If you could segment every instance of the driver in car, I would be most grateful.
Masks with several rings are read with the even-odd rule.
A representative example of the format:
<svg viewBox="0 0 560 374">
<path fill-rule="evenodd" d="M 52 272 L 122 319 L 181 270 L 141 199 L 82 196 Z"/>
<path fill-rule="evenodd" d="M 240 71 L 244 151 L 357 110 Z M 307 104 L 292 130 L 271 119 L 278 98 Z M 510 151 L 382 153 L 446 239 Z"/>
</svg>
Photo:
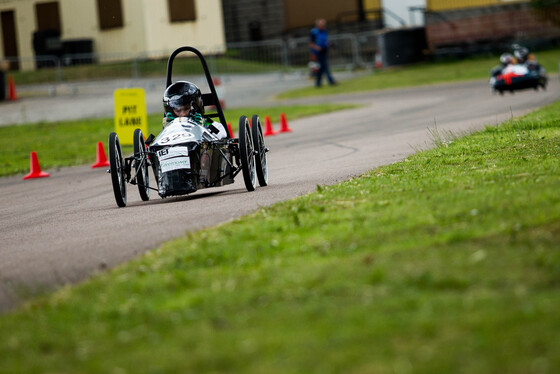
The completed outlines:
<svg viewBox="0 0 560 374">
<path fill-rule="evenodd" d="M 163 123 L 164 128 L 176 118 L 186 117 L 198 124 L 207 128 L 219 139 L 227 138 L 227 130 L 220 122 L 216 122 L 207 117 L 204 117 L 204 106 L 200 89 L 193 83 L 186 81 L 178 81 L 169 86 L 165 91 L 163 97 L 164 116 Z"/>
</svg>

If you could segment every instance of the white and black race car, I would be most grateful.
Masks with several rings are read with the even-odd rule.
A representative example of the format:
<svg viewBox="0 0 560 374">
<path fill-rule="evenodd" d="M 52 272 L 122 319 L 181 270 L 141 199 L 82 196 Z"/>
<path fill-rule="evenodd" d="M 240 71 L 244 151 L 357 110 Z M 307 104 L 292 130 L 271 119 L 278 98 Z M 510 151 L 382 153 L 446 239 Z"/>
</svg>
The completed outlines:
<svg viewBox="0 0 560 374">
<path fill-rule="evenodd" d="M 167 125 L 157 137 L 150 135 L 146 141 L 141 129 L 135 129 L 133 137 L 133 154 L 127 157 L 123 157 L 121 146 L 116 132 L 110 133 L 108 148 L 111 179 L 116 202 L 119 207 L 125 207 L 127 202 L 126 183 L 137 185 L 142 200 L 147 201 L 150 197 L 150 190 L 156 190 L 161 198 L 192 193 L 200 189 L 221 186 L 233 183 L 236 176 L 242 171 L 245 186 L 248 191 L 254 191 L 257 185 L 264 186 L 268 184 L 267 148 L 265 144 L 261 122 L 258 115 L 253 115 L 250 124 L 247 116 L 241 116 L 239 120 L 238 138 L 234 138 L 228 133 L 226 138 L 218 138 L 211 129 L 189 118 L 177 118 Z M 167 68 L 167 88 L 172 84 L 172 70 L 174 58 L 181 52 L 193 52 L 200 60 L 211 92 L 202 94 L 202 100 L 205 107 L 214 107 L 217 112 L 205 115 L 216 119 L 227 129 L 227 124 L 209 69 L 201 52 L 192 47 L 185 46 L 177 49 L 169 57 Z M 156 182 L 156 188 L 150 186 L 149 167 L 153 170 Z"/>
</svg>

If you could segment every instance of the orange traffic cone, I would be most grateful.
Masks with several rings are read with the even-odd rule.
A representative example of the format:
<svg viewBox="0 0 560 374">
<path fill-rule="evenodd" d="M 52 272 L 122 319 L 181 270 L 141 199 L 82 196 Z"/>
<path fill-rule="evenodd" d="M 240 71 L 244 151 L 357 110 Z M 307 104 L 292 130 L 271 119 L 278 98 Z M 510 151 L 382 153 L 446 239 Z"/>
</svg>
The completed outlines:
<svg viewBox="0 0 560 374">
<path fill-rule="evenodd" d="M 14 81 L 12 75 L 10 75 L 8 79 L 9 92 L 8 99 L 11 101 L 17 100 L 17 95 Z"/>
<path fill-rule="evenodd" d="M 31 153 L 30 162 L 31 172 L 25 176 L 24 175 L 23 180 L 38 178 L 49 177 L 50 175 L 49 173 L 43 172 L 41 170 L 36 152 L 34 151 L 32 152 Z"/>
<path fill-rule="evenodd" d="M 234 138 L 234 134 L 231 126 L 231 123 L 227 122 L 228 131 L 229 131 L 230 138 Z"/>
<path fill-rule="evenodd" d="M 265 131 L 263 135 L 266 136 L 272 136 L 277 134 L 273 131 L 273 129 L 270 118 L 269 116 L 265 116 Z"/>
<path fill-rule="evenodd" d="M 279 133 L 287 132 L 291 132 L 292 130 L 293 129 L 289 128 L 286 117 L 284 113 L 281 113 L 280 117 L 281 127 L 279 131 Z"/>
<path fill-rule="evenodd" d="M 103 144 L 100 140 L 97 144 L 97 151 L 96 162 L 90 167 L 92 168 L 109 167 L 109 163 L 106 156 Z"/>
<path fill-rule="evenodd" d="M 381 69 L 383 68 L 382 57 L 380 53 L 378 51 L 375 55 L 375 68 L 377 69 Z"/>
</svg>

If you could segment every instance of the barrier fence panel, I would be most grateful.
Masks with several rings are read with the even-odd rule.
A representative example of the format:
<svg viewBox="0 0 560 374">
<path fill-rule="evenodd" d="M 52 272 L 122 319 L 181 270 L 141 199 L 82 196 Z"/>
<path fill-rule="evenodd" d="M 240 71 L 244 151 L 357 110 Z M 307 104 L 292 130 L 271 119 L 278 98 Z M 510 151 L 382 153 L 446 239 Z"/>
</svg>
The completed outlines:
<svg viewBox="0 0 560 374">
<path fill-rule="evenodd" d="M 84 53 L 79 54 L 65 54 L 60 57 L 60 63 L 62 71 L 62 78 L 64 82 L 73 81 L 98 80 L 102 79 L 123 78 L 131 78 L 135 76 L 134 67 L 135 55 L 131 53 L 105 54 Z"/>
<path fill-rule="evenodd" d="M 279 39 L 265 41 L 229 43 L 227 46 L 227 52 L 222 56 L 213 56 L 212 60 L 215 66 L 217 72 L 223 73 L 250 72 L 260 72 L 279 71 L 288 68 L 288 62 L 285 47 L 285 43 Z"/>
<path fill-rule="evenodd" d="M 46 56 L 23 57 L 13 58 L 11 57 L 3 59 L 13 66 L 18 66 L 20 70 L 13 70 L 6 72 L 13 76 L 16 83 L 24 85 L 35 85 L 45 83 L 56 83 L 62 81 L 60 66 L 60 59 L 56 56 L 44 55 Z"/>
<path fill-rule="evenodd" d="M 363 32 L 356 35 L 359 46 L 360 55 L 362 60 L 363 66 L 367 68 L 371 68 L 375 66 L 375 61 L 376 55 L 378 51 L 378 32 L 374 31 L 369 31 L 367 32 Z"/>
<path fill-rule="evenodd" d="M 331 44 L 329 51 L 329 63 L 332 68 L 338 68 L 353 69 L 363 65 L 360 56 L 358 40 L 353 34 L 334 34 L 329 37 Z M 301 37 L 287 40 L 289 61 L 291 66 L 306 66 L 310 60 L 311 51 L 309 45 L 310 41 L 308 37 Z"/>
<path fill-rule="evenodd" d="M 162 50 L 159 51 L 149 51 L 138 54 L 127 53 L 109 54 L 88 53 L 84 54 L 68 54 L 61 56 L 41 56 L 10 58 L 4 59 L 12 66 L 21 69 L 9 71 L 19 85 L 55 85 L 65 83 L 112 79 L 134 79 L 165 76 L 168 57 L 172 51 Z M 254 42 L 229 43 L 225 52 L 223 46 L 214 48 L 202 48 L 212 74 L 260 73 L 265 72 L 285 72 L 289 70 L 306 70 L 310 59 L 309 37 L 286 39 L 276 39 Z M 377 37 L 375 31 L 352 34 L 330 34 L 331 46 L 329 52 L 329 63 L 333 69 L 350 69 L 370 67 L 374 64 L 377 48 Z M 173 73 L 182 76 L 202 75 L 202 69 L 197 57 L 186 54 L 178 56 Z"/>
</svg>

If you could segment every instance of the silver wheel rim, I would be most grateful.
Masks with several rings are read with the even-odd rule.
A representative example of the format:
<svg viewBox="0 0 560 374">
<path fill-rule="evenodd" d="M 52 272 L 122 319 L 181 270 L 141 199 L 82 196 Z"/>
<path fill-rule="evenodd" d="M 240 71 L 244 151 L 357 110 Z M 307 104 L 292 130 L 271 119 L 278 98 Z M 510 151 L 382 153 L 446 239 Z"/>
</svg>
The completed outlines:
<svg viewBox="0 0 560 374">
<path fill-rule="evenodd" d="M 252 185 L 256 185 L 256 165 L 254 157 L 254 150 L 251 145 L 250 131 L 246 131 L 246 135 L 245 135 L 247 147 L 248 147 L 247 151 L 249 167 Z"/>
</svg>

